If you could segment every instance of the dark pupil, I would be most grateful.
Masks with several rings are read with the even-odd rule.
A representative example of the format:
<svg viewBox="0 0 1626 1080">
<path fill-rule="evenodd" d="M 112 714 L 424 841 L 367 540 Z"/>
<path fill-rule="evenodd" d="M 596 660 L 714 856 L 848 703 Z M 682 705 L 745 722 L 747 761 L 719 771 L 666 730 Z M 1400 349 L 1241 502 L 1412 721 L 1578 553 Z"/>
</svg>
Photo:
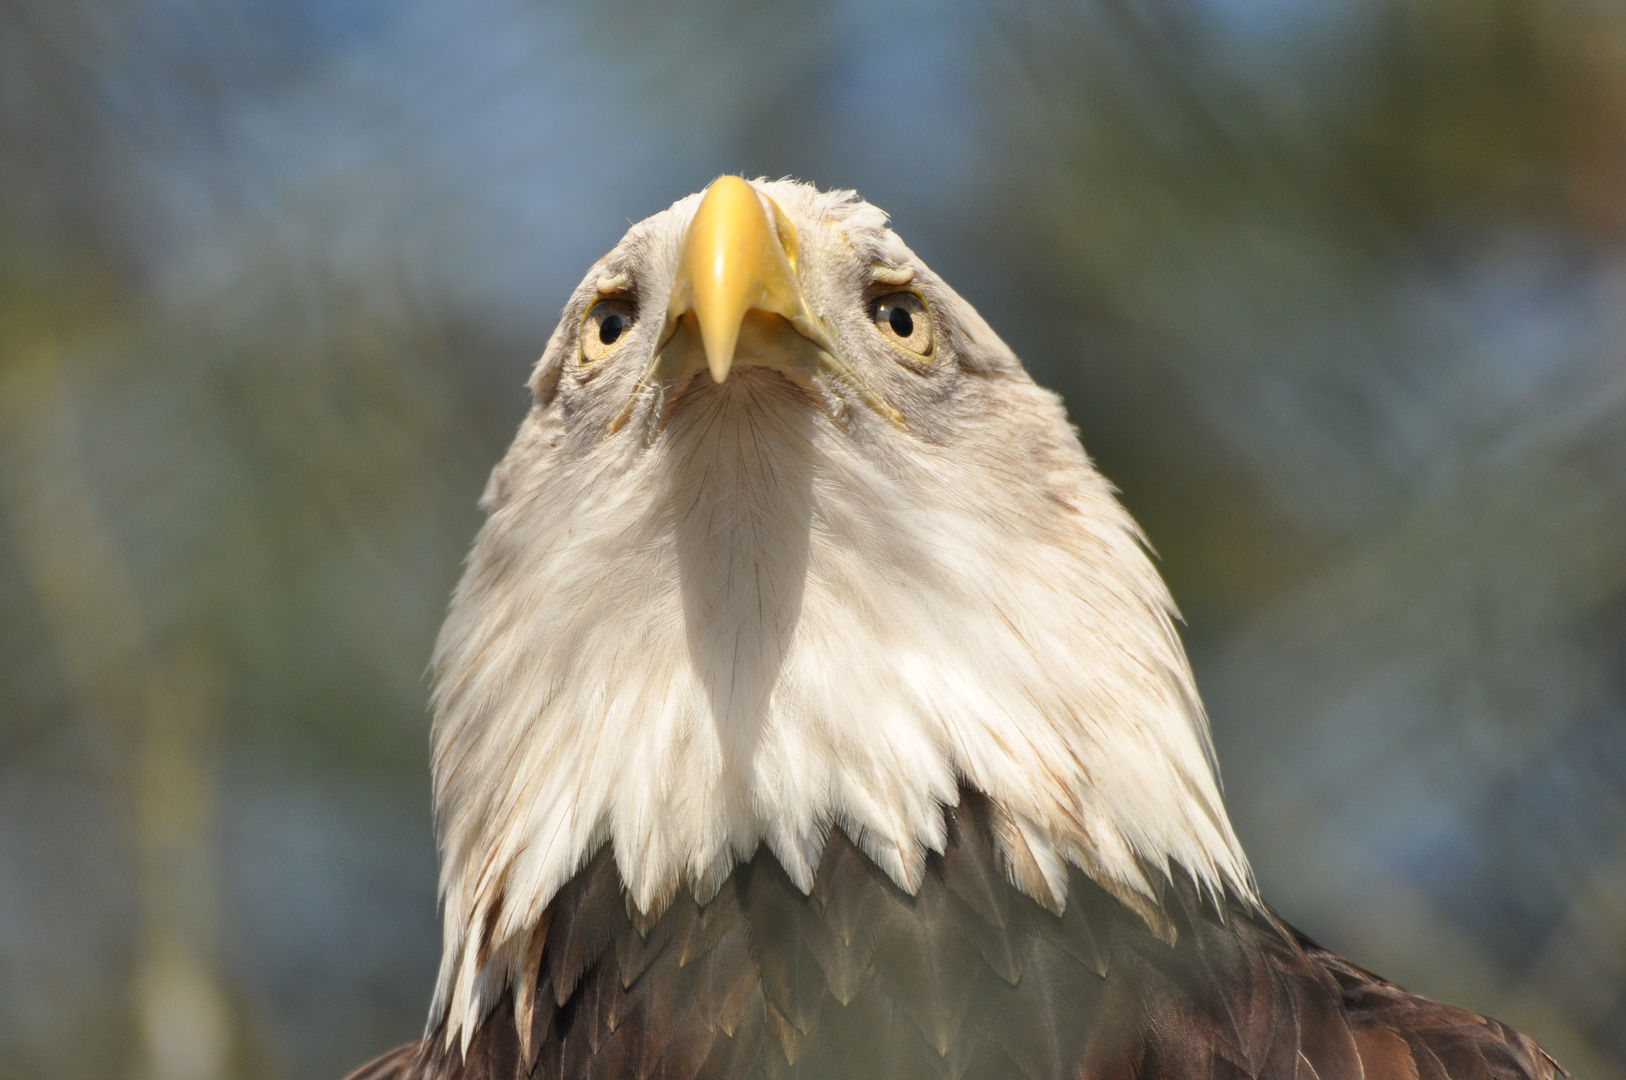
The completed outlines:
<svg viewBox="0 0 1626 1080">
<path fill-rule="evenodd" d="M 912 335 L 914 329 L 912 316 L 906 309 L 900 306 L 893 306 L 889 309 L 888 321 L 892 329 L 899 337 L 907 339 Z"/>
<path fill-rule="evenodd" d="M 614 313 L 605 318 L 599 329 L 600 342 L 606 345 L 613 344 L 626 328 L 627 322 L 624 316 L 618 313 Z"/>
</svg>

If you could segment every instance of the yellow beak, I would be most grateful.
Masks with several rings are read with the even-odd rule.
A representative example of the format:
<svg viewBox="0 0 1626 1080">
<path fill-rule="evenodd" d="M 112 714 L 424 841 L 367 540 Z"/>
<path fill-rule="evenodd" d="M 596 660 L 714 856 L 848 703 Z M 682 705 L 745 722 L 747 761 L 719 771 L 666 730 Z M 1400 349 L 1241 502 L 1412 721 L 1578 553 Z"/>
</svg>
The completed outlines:
<svg viewBox="0 0 1626 1080">
<path fill-rule="evenodd" d="M 707 189 L 686 234 L 682 259 L 667 314 L 672 321 L 691 311 L 696 318 L 709 372 L 716 383 L 725 382 L 732 367 L 741 327 L 748 312 L 759 311 L 781 315 L 804 336 L 824 348 L 827 338 L 807 308 L 795 270 L 796 239 L 794 227 L 775 205 L 739 176 L 721 176 Z"/>
</svg>

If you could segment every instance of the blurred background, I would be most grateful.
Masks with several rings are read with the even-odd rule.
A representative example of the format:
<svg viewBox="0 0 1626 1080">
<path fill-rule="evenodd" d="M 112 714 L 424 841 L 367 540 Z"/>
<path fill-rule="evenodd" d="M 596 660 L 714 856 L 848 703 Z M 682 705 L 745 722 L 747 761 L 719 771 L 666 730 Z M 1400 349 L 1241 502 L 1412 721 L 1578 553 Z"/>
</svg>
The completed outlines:
<svg viewBox="0 0 1626 1080">
<path fill-rule="evenodd" d="M 0 5 L 0 1078 L 331 1078 L 420 1030 L 438 953 L 423 669 L 477 515 L 475 498 L 528 403 L 522 384 L 570 287 L 627 226 L 727 171 L 857 188 L 1062 393 L 1089 448 L 1147 528 L 1184 612 L 1236 822 L 1268 898 L 1314 937 L 1406 985 L 1513 1021 L 1589 1080 L 1626 1078 L 1626 8 L 1606 0 L 960 0 L 954 3 L 542 3 L 537 0 L 5 0 Z"/>
</svg>

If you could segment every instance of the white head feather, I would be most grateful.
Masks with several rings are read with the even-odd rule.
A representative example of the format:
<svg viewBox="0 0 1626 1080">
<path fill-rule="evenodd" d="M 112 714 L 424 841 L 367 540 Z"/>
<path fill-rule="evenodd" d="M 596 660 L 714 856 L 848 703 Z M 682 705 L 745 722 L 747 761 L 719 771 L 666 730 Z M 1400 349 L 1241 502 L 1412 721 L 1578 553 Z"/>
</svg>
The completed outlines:
<svg viewBox="0 0 1626 1080">
<path fill-rule="evenodd" d="M 1172 860 L 1208 889 L 1252 897 L 1248 866 L 1222 806 L 1204 714 L 1174 626 L 1172 602 L 1132 521 L 1087 458 L 1056 397 L 1033 383 L 1006 344 L 887 228 L 885 214 L 849 193 L 757 181 L 799 238 L 796 270 L 808 307 L 826 324 L 856 377 L 818 379 L 814 391 L 744 359 L 720 386 L 702 372 L 668 389 L 647 384 L 650 361 L 672 330 L 665 311 L 699 195 L 635 225 L 574 292 L 530 383 L 536 400 L 482 502 L 488 513 L 435 650 L 433 761 L 446 950 L 431 1021 L 464 1040 L 514 978 L 529 934 L 558 890 L 608 841 L 632 906 L 656 913 L 682 888 L 705 900 L 764 841 L 796 884 L 809 889 L 829 829 L 839 826 L 903 889 L 914 891 L 961 783 L 985 792 L 1004 817 L 1000 840 L 1013 881 L 1054 911 L 1064 905 L 1069 861 L 1142 912 Z M 935 356 L 914 362 L 872 324 L 868 303 L 910 272 L 935 324 Z M 603 287 L 637 305 L 637 318 L 609 358 L 583 365 L 578 332 Z M 875 396 L 902 416 L 901 424 L 870 404 Z"/>
</svg>

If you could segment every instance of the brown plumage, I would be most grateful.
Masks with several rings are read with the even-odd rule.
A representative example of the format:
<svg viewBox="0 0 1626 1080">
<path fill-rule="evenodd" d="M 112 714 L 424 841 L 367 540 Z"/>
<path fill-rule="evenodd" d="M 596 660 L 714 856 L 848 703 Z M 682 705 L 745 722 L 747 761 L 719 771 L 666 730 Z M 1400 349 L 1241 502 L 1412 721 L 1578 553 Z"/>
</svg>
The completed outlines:
<svg viewBox="0 0 1626 1080">
<path fill-rule="evenodd" d="M 605 848 L 555 899 L 535 956 L 529 1024 L 518 1023 L 512 995 L 477 1029 L 465 1059 L 436 1036 L 401 1048 L 352 1074 L 350 1080 L 586 1080 L 597 1077 L 654 1080 L 941 1078 L 948 1080 L 1219 1080 L 1550 1080 L 1565 1073 L 1531 1039 L 1492 1019 L 1416 996 L 1324 950 L 1268 912 L 1228 897 L 1216 906 L 1179 873 L 1162 896 L 1170 942 L 1075 869 L 1066 911 L 1058 918 L 1008 883 L 992 841 L 989 804 L 967 790 L 948 812 L 948 841 L 914 897 L 901 890 L 838 831 L 831 834 L 812 894 L 802 895 L 767 851 L 737 869 L 710 904 L 680 898 L 643 934 L 626 908 L 611 852 Z"/>
</svg>

